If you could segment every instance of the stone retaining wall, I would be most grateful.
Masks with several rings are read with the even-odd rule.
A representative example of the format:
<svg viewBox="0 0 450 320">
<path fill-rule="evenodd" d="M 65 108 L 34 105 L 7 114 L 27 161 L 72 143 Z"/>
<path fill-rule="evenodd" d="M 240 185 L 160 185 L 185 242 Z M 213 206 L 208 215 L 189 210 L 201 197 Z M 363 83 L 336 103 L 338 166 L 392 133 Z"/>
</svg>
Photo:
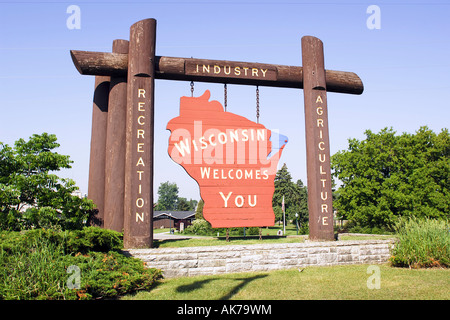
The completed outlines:
<svg viewBox="0 0 450 320">
<path fill-rule="evenodd" d="M 390 250 L 393 244 L 393 240 L 358 240 L 351 241 L 312 242 L 298 243 L 272 244 L 237 245 L 193 247 L 177 248 L 147 249 L 131 249 L 127 251 L 131 255 L 144 261 L 147 266 L 163 270 L 165 278 L 185 276 L 206 275 L 239 272 L 266 271 L 298 267 L 353 264 L 374 264 L 386 262 L 390 256 Z"/>
</svg>

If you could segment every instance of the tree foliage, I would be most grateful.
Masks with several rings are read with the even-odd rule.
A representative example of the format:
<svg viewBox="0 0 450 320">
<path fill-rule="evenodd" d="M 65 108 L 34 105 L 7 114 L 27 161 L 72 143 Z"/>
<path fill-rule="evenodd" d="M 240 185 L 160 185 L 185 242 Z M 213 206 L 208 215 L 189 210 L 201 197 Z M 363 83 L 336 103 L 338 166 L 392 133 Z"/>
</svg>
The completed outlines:
<svg viewBox="0 0 450 320">
<path fill-rule="evenodd" d="M 178 197 L 178 187 L 175 183 L 171 183 L 168 181 L 165 182 L 160 184 L 159 188 L 158 189 L 158 202 L 155 208 L 155 209 L 159 211 L 162 210 L 176 210 L 176 206 Z"/>
<path fill-rule="evenodd" d="M 60 178 L 52 172 L 58 171 L 63 168 L 71 168 L 70 164 L 74 162 L 66 155 L 62 155 L 52 151 L 60 146 L 55 135 L 44 133 L 40 135 L 35 134 L 27 141 L 20 139 L 16 141 L 13 147 L 0 142 L 0 229 L 17 230 L 43 227 L 48 228 L 55 227 L 65 229 L 78 229 L 83 226 L 92 212 L 93 206 L 92 201 L 74 196 L 73 192 L 78 190 L 73 180 Z"/>
<path fill-rule="evenodd" d="M 297 219 L 299 223 L 308 221 L 307 189 L 303 184 L 301 180 L 298 180 L 296 184 L 292 181 L 292 177 L 288 170 L 287 165 L 283 164 L 282 168 L 277 171 L 274 182 L 275 188 L 272 204 L 274 208 L 275 217 L 278 222 L 283 220 L 281 205 L 282 206 L 283 195 L 284 196 L 286 216 L 286 220 L 291 220 L 295 221 Z M 294 216 L 298 212 L 298 217 Z"/>
<path fill-rule="evenodd" d="M 195 217 L 195 219 L 204 219 L 203 214 L 204 201 L 201 198 L 196 208 Z"/>
<path fill-rule="evenodd" d="M 448 218 L 450 210 L 450 138 L 448 130 L 444 128 L 438 135 L 426 127 L 422 127 L 414 134 L 404 133 L 398 136 L 392 128 L 385 128 L 377 134 L 367 130 L 365 140 L 350 139 L 348 150 L 339 152 L 332 156 L 331 161 L 334 176 L 342 182 L 339 192 L 339 196 L 334 205 L 342 216 L 360 226 L 386 228 L 393 224 L 401 216 L 408 216 L 438 218 Z"/>
<path fill-rule="evenodd" d="M 168 181 L 161 183 L 158 189 L 158 202 L 155 207 L 155 211 L 161 211 L 165 210 L 172 211 L 190 211 L 195 210 L 198 202 L 196 200 L 190 199 L 189 201 L 183 197 L 179 197 L 178 194 L 179 190 L 177 184 Z"/>
</svg>

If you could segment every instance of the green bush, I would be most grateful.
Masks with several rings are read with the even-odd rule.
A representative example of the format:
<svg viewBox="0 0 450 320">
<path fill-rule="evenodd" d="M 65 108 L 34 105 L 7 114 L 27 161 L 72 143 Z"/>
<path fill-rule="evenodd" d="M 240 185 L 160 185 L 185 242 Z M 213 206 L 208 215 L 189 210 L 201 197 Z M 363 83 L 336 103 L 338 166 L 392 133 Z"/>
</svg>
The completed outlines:
<svg viewBox="0 0 450 320">
<path fill-rule="evenodd" d="M 101 252 L 107 252 L 113 250 L 117 250 L 123 248 L 123 238 L 122 234 L 116 231 L 104 229 L 97 227 L 86 227 L 81 230 L 77 230 L 68 232 L 68 236 L 66 239 L 66 250 L 73 253 L 78 252 L 96 251 Z"/>
<path fill-rule="evenodd" d="M 187 234 L 204 235 L 212 235 L 214 231 L 214 230 L 209 222 L 203 219 L 197 219 L 192 222 L 192 225 L 188 226 L 185 230 L 184 232 Z"/>
<path fill-rule="evenodd" d="M 398 241 L 394 247 L 390 261 L 393 266 L 400 267 L 420 268 L 425 267 L 450 267 L 450 225 L 449 221 L 442 220 L 409 218 L 411 219 L 402 219 L 396 224 L 395 229 L 397 231 Z"/>
<path fill-rule="evenodd" d="M 93 227 L 89 227 L 79 231 L 61 232 L 40 229 L 23 232 L 0 232 L 0 299 L 78 299 L 109 298 L 139 290 L 149 290 L 156 281 L 161 278 L 161 271 L 156 269 L 147 269 L 141 260 L 125 256 L 118 252 L 111 251 L 122 247 L 121 233 Z M 77 266 L 80 271 L 80 286 L 75 289 L 71 289 L 67 286 L 71 276 L 69 266 Z"/>
<path fill-rule="evenodd" d="M 63 256 L 62 246 L 54 244 L 49 241 L 43 240 L 35 242 L 32 246 L 24 248 L 17 246 L 10 246 L 8 251 L 0 250 L 0 264 L 3 266 L 0 269 L 0 299 L 10 300 L 37 299 L 70 299 L 71 293 L 65 286 L 65 280 L 67 277 L 64 261 L 60 258 Z"/>
<path fill-rule="evenodd" d="M 140 290 L 150 290 L 156 281 L 162 277 L 162 272 L 158 269 L 145 268 L 144 262 L 136 258 L 127 257 L 117 252 L 112 251 L 107 253 L 95 252 L 90 252 L 85 255 L 79 254 L 75 256 L 67 256 L 66 262 L 67 268 L 69 265 L 74 265 L 80 268 L 81 281 L 79 289 L 75 291 L 78 299 L 87 299 L 110 298 Z"/>
<path fill-rule="evenodd" d="M 25 248 L 31 246 L 37 241 L 45 240 L 57 245 L 61 245 L 65 254 L 93 251 L 106 252 L 113 250 L 120 250 L 123 246 L 122 234 L 118 232 L 97 227 L 86 227 L 81 230 L 65 231 L 58 231 L 51 229 L 38 229 L 19 232 L 4 231 L 0 233 L 0 249 L 9 251 L 16 247 Z"/>
</svg>

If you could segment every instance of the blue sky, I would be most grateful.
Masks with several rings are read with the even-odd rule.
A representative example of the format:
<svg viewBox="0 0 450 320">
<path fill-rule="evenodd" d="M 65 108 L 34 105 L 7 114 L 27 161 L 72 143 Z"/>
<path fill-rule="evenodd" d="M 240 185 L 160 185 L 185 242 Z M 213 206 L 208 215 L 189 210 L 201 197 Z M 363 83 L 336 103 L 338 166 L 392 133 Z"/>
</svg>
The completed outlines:
<svg viewBox="0 0 450 320">
<path fill-rule="evenodd" d="M 71 156 L 74 168 L 61 172 L 62 176 L 74 179 L 83 193 L 87 193 L 93 91 L 94 77 L 79 75 L 71 61 L 69 50 L 110 51 L 113 39 L 129 39 L 129 26 L 142 19 L 154 17 L 157 21 L 156 54 L 162 56 L 187 57 L 269 63 L 301 66 L 301 36 L 310 35 L 320 38 L 324 44 L 326 69 L 357 72 L 364 84 L 366 90 L 360 95 L 328 93 L 328 104 L 331 154 L 347 148 L 349 138 L 363 139 L 366 128 L 376 132 L 385 127 L 393 127 L 398 133 L 415 131 L 425 125 L 437 132 L 450 126 L 450 42 L 448 34 L 450 30 L 450 1 L 298 1 L 250 1 L 4 1 L 0 1 L 0 141 L 11 144 L 19 138 L 27 138 L 34 133 L 55 133 L 61 145 L 57 152 Z M 295 181 L 300 178 L 306 184 L 306 164 L 302 90 L 260 87 L 260 123 L 290 137 L 279 164 L 286 163 Z M 155 191 L 161 182 L 169 181 L 178 183 L 180 196 L 199 200 L 199 186 L 167 155 L 167 143 L 170 132 L 165 129 L 168 121 L 178 115 L 180 97 L 190 95 L 189 82 L 157 80 L 155 98 Z M 256 121 L 255 88 L 250 86 L 228 85 L 228 110 Z M 223 102 L 223 84 L 195 83 L 195 95 L 200 95 L 207 89 L 211 90 L 211 99 Z M 70 5 L 78 5 L 81 13 L 81 28 L 70 30 L 65 24 L 70 15 L 66 11 Z M 380 7 L 381 29 L 369 29 L 365 23 L 371 15 L 366 12 L 370 4 Z"/>
</svg>

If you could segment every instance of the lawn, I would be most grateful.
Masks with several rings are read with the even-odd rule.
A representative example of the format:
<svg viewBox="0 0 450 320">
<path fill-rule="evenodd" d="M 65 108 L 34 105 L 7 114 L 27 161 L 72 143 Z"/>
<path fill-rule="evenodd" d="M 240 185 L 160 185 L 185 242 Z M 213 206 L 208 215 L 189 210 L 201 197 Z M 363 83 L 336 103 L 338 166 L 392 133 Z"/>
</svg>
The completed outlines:
<svg viewBox="0 0 450 320">
<path fill-rule="evenodd" d="M 247 245 L 256 244 L 279 243 L 293 243 L 304 242 L 304 239 L 300 237 L 295 237 L 272 239 L 267 239 L 259 240 L 258 237 L 251 237 L 234 239 L 232 238 L 228 243 L 224 238 L 206 237 L 199 238 L 188 239 L 172 240 L 154 240 L 154 247 L 158 248 L 181 247 L 213 246 L 230 245 Z"/>
<path fill-rule="evenodd" d="M 305 268 L 301 272 L 297 269 L 252 273 L 241 273 L 168 279 L 160 281 L 154 289 L 123 297 L 123 299 L 152 300 L 262 300 L 345 299 L 368 300 L 384 299 L 388 300 L 399 299 L 415 300 L 440 299 L 450 300 L 450 269 L 414 269 L 394 268 L 386 265 L 377 265 L 380 269 L 380 289 L 368 289 L 367 282 L 371 274 L 367 273 L 369 265 L 355 265 Z"/>
<path fill-rule="evenodd" d="M 286 237 L 276 237 L 278 231 L 282 230 L 282 226 L 267 227 L 262 228 L 262 240 L 259 240 L 259 235 L 241 236 L 230 236 L 230 242 L 226 241 L 224 236 L 219 237 L 211 236 L 196 236 L 192 239 L 186 239 L 180 240 L 176 239 L 162 240 L 154 240 L 154 247 L 158 248 L 179 247 L 211 246 L 224 245 L 248 245 L 255 244 L 278 243 L 293 243 L 304 242 L 307 237 L 306 235 L 297 235 L 296 225 L 290 224 L 286 225 Z M 368 235 L 364 236 L 358 235 L 341 235 L 339 239 L 342 240 L 382 240 L 396 237 L 393 235 Z M 166 229 L 155 229 L 154 233 L 170 232 L 168 228 Z M 184 235 L 186 234 L 175 232 L 176 235 Z M 190 233 L 185 235 L 190 236 Z"/>
</svg>

